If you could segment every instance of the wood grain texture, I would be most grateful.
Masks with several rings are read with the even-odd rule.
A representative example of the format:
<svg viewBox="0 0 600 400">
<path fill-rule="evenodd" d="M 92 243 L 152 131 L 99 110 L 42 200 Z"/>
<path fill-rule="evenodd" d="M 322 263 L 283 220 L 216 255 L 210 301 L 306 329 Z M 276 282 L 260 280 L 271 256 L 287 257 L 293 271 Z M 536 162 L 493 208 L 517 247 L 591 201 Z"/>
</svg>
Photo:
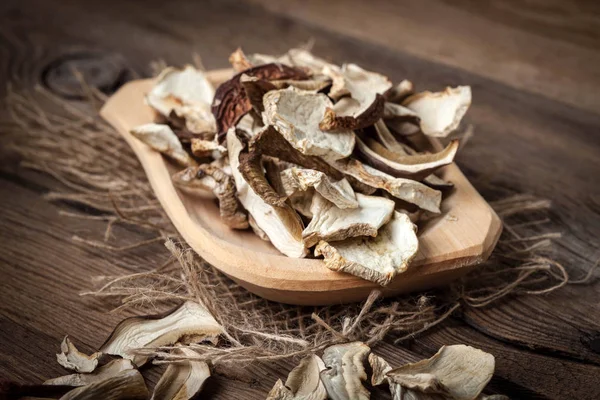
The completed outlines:
<svg viewBox="0 0 600 400">
<path fill-rule="evenodd" d="M 369 11 L 345 6 L 336 11 L 343 16 L 355 11 L 364 36 L 378 25 L 393 28 L 380 22 L 362 23 L 373 10 L 398 18 L 396 24 L 408 15 L 425 30 L 444 28 L 440 33 L 447 44 L 463 43 L 474 64 L 445 60 L 452 51 L 432 47 L 417 55 L 399 47 L 401 43 L 414 42 L 421 35 L 392 36 L 385 43 L 348 33 L 331 23 L 326 26 L 307 18 L 277 16 L 254 6 L 230 2 L 146 1 L 143 6 L 128 1 L 79 1 L 7 0 L 0 3 L 0 94 L 8 80 L 17 78 L 24 87 L 43 83 L 49 66 L 58 59 L 68 63 L 77 55 L 93 53 L 119 57 L 130 77 L 149 76 L 149 62 L 161 58 L 176 65 L 191 61 L 190 53 L 198 50 L 208 68 L 225 67 L 228 53 L 240 44 L 249 51 L 279 52 L 315 37 L 315 52 L 337 62 L 351 61 L 389 75 L 395 81 L 409 77 L 421 88 L 439 89 L 448 84 L 472 84 L 475 102 L 467 118 L 477 127 L 475 136 L 456 161 L 484 198 L 496 198 L 499 192 L 526 192 L 554 200 L 550 225 L 564 233 L 555 250 L 575 278 L 581 276 L 600 255 L 600 186 L 600 116 L 595 105 L 598 82 L 595 75 L 597 40 L 595 2 L 577 1 L 542 8 L 540 1 L 508 9 L 494 1 L 491 6 L 474 6 L 472 1 L 415 3 L 397 12 L 397 2 L 375 4 Z M 122 315 L 105 314 L 97 305 L 83 302 L 78 294 L 90 276 L 146 270 L 156 264 L 160 243 L 124 256 L 81 246 L 68 240 L 73 234 L 102 236 L 104 225 L 60 217 L 59 210 L 94 213 L 93 209 L 73 209 L 72 204 L 49 204 L 41 195 L 58 185 L 52 178 L 20 169 L 16 157 L 6 156 L 6 126 L 0 123 L 0 203 L 0 285 L 0 376 L 31 384 L 64 373 L 53 356 L 66 333 L 85 351 L 97 348 Z M 544 297 L 522 297 L 459 315 L 451 322 L 401 348 L 387 343 L 375 350 L 396 365 L 432 355 L 441 344 L 465 343 L 484 348 L 498 357 L 497 373 L 488 389 L 518 398 L 599 398 L 600 313 L 598 284 L 586 286 L 570 286 Z M 276 378 L 284 378 L 293 365 L 287 361 L 239 369 L 233 378 L 213 377 L 207 388 L 208 399 L 263 399 Z M 145 237 L 143 232 L 125 229 L 118 235 L 131 244 Z M 447 20 L 432 28 L 417 15 Z M 455 12 L 433 15 L 436 3 Z M 70 87 L 68 79 L 52 76 L 56 83 Z M 150 378 L 150 384 L 158 379 L 158 370 Z M 489 56 L 496 49 L 504 58 Z M 469 26 L 471 38 L 464 36 Z M 0 118 L 7 118 L 0 107 Z"/>
</svg>

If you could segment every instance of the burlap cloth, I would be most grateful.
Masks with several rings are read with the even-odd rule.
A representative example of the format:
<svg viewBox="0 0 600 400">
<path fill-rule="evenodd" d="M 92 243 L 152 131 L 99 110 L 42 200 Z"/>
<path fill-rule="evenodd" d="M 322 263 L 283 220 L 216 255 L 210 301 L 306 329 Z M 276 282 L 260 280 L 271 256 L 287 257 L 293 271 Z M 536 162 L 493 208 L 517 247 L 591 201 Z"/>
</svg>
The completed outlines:
<svg viewBox="0 0 600 400">
<path fill-rule="evenodd" d="M 339 342 L 362 340 L 372 346 L 385 339 L 401 342 L 440 324 L 460 307 L 484 307 L 508 296 L 545 294 L 570 282 L 568 270 L 551 257 L 551 241 L 560 236 L 545 215 L 551 202 L 528 195 L 511 193 L 509 189 L 486 190 L 489 202 L 504 222 L 504 231 L 496 249 L 488 261 L 465 278 L 444 289 L 383 300 L 375 290 L 364 304 L 317 307 L 290 306 L 264 300 L 248 292 L 206 263 L 182 241 L 155 198 L 141 166 L 123 139 L 97 115 L 97 110 L 106 98 L 95 89 L 85 86 L 90 101 L 73 103 L 54 96 L 42 88 L 26 92 L 9 90 L 6 103 L 15 125 L 9 129 L 15 134 L 12 143 L 23 159 L 22 166 L 48 173 L 61 182 L 64 189 L 46 194 L 48 201 L 65 201 L 86 206 L 94 210 L 94 215 L 65 211 L 64 216 L 106 221 L 105 237 L 82 238 L 74 235 L 71 240 L 113 252 L 122 252 L 125 258 L 128 251 L 159 241 L 166 243 L 164 251 L 172 253 L 172 261 L 147 272 L 118 277 L 98 277 L 86 295 L 120 300 L 120 308 L 135 307 L 138 314 L 150 314 L 189 299 L 203 303 L 226 329 L 225 339 L 217 346 L 191 345 L 197 352 L 199 359 L 209 359 L 213 364 L 282 358 L 300 356 Z M 121 246 L 119 236 L 110 233 L 116 224 L 124 224 L 151 234 L 152 238 L 133 245 Z M 169 362 L 176 358 L 167 348 L 145 349 L 156 356 L 155 362 Z M 485 183 L 478 182 L 480 190 Z"/>
</svg>

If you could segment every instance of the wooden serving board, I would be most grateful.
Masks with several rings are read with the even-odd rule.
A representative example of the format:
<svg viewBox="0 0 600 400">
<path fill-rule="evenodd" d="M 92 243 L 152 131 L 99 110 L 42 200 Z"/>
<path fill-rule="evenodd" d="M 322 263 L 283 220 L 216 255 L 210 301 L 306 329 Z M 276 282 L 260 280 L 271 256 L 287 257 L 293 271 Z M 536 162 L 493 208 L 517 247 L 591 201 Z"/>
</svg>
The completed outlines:
<svg viewBox="0 0 600 400">
<path fill-rule="evenodd" d="M 502 229 L 501 220 L 453 163 L 440 171 L 443 178 L 454 183 L 455 189 L 442 201 L 442 215 L 419 226 L 419 252 L 406 272 L 396 277 L 388 286 L 383 288 L 376 284 L 351 275 L 328 270 L 321 259 L 297 259 L 284 256 L 269 243 L 261 240 L 250 230 L 245 231 L 233 230 L 221 223 L 217 203 L 212 199 L 204 199 L 180 193 L 172 184 L 171 175 L 176 169 L 158 153 L 131 135 L 129 130 L 141 124 L 152 122 L 154 112 L 144 103 L 144 97 L 153 84 L 153 80 L 138 80 L 126 84 L 106 102 L 100 113 L 124 137 L 139 159 L 158 199 L 178 231 L 191 247 L 208 262 L 248 290 L 267 299 L 284 303 L 304 305 L 320 305 L 363 301 L 373 289 L 378 288 L 387 296 L 442 286 L 463 275 L 488 258 L 498 239 Z M 217 85 L 231 76 L 231 70 L 218 70 L 209 72 L 211 81 Z"/>
</svg>

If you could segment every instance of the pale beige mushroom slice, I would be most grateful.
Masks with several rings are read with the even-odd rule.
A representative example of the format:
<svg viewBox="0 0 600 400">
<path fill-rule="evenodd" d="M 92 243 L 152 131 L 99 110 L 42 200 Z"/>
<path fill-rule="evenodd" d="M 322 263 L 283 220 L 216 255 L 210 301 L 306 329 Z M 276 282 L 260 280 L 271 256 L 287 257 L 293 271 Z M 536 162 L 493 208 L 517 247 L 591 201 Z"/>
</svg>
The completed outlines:
<svg viewBox="0 0 600 400">
<path fill-rule="evenodd" d="M 167 156 L 183 166 L 191 166 L 196 164 L 192 157 L 185 151 L 176 135 L 168 125 L 160 124 L 150 123 L 136 127 L 129 132 L 138 139 L 153 149 Z"/>
<path fill-rule="evenodd" d="M 207 341 L 216 343 L 218 337 L 223 331 L 222 327 L 206 309 L 205 307 L 195 302 L 187 301 L 170 314 L 163 316 L 131 317 L 120 322 L 100 350 L 105 354 L 117 355 L 130 360 L 137 366 L 143 365 L 147 360 L 146 356 L 135 354 L 135 350 L 145 348 L 153 348 L 172 344 L 179 342 L 186 344 Z"/>
<path fill-rule="evenodd" d="M 225 147 L 221 145 L 215 140 L 207 140 L 195 138 L 191 138 L 191 150 L 194 155 L 201 158 L 208 157 L 215 159 L 219 159 L 223 157 L 228 153 Z"/>
<path fill-rule="evenodd" d="M 406 178 L 417 180 L 421 180 L 432 173 L 436 170 L 453 162 L 455 156 L 459 147 L 459 140 L 452 140 L 442 151 L 433 154 L 427 153 L 402 156 L 388 150 L 376 140 L 367 137 L 364 143 L 358 136 L 356 139 L 356 153 L 370 165 L 383 172 L 395 177 Z"/>
<path fill-rule="evenodd" d="M 416 233 L 416 227 L 406 214 L 394 211 L 393 218 L 380 229 L 376 237 L 369 238 L 359 237 L 331 243 L 324 241 L 319 242 L 314 251 L 315 256 L 323 255 L 325 259 L 325 265 L 332 270 L 348 273 L 379 284 L 383 286 L 387 285 L 399 274 L 407 270 L 409 264 L 418 251 L 418 239 Z"/>
<path fill-rule="evenodd" d="M 207 363 L 203 361 L 189 359 L 170 363 L 165 371 L 157 383 L 152 394 L 151 400 L 187 400 L 192 398 L 200 392 L 205 382 L 211 375 L 209 367 Z M 173 354 L 192 358 L 198 356 L 198 353 L 188 348 L 180 347 L 173 350 Z"/>
<path fill-rule="evenodd" d="M 334 106 L 327 109 L 319 126 L 326 131 L 336 131 L 342 129 L 357 129 L 366 127 L 371 125 L 383 116 L 385 100 L 383 94 L 393 86 L 390 80 L 383 75 L 365 70 L 354 64 L 344 64 L 340 71 L 325 68 L 325 73 L 330 73 L 333 80 L 333 84 L 329 94 L 333 99 L 339 99 Z"/>
<path fill-rule="evenodd" d="M 42 384 L 47 385 L 61 385 L 78 387 L 101 381 L 115 376 L 126 370 L 134 369 L 134 365 L 130 360 L 124 359 L 115 359 L 89 373 L 80 373 L 67 375 L 47 380 Z"/>
<path fill-rule="evenodd" d="M 438 394 L 442 399 L 471 400 L 478 397 L 493 375 L 495 364 L 494 356 L 490 354 L 466 345 L 454 345 L 450 346 L 444 346 L 431 358 L 397 368 L 388 372 L 387 376 L 394 399 L 405 399 L 401 395 L 402 391 L 411 391 L 414 399 L 429 399 L 429 395 Z"/>
<path fill-rule="evenodd" d="M 303 237 L 307 247 L 311 247 L 322 240 L 330 242 L 342 240 L 359 236 L 377 236 L 379 228 L 388 222 L 392 216 L 395 205 L 394 201 L 378 196 L 371 196 L 356 194 L 356 198 L 358 202 L 358 208 L 341 209 L 317 193 L 313 197 L 311 208 L 313 217 L 310 223 L 303 232 Z"/>
<path fill-rule="evenodd" d="M 354 133 L 350 130 L 340 130 L 334 133 L 321 130 L 319 124 L 327 108 L 331 108 L 332 104 L 328 97 L 324 94 L 302 91 L 291 87 L 286 89 L 270 91 L 263 98 L 264 107 L 263 122 L 267 125 L 271 125 L 296 149 L 306 155 L 319 156 L 326 159 L 335 160 L 347 157 L 352 153 L 355 143 Z"/>
<path fill-rule="evenodd" d="M 349 158 L 349 159 L 337 161 L 331 164 L 340 171 L 366 185 L 376 188 L 384 190 L 399 199 L 415 205 L 425 210 L 435 213 L 440 213 L 441 196 L 441 192 L 414 180 L 402 178 L 397 178 L 378 170 L 355 159 Z"/>
<path fill-rule="evenodd" d="M 287 205 L 280 207 L 269 205 L 252 189 L 239 171 L 240 162 L 239 158 L 244 146 L 236 134 L 235 129 L 230 129 L 227 134 L 227 145 L 230 162 L 239 200 L 244 207 L 253 218 L 257 225 L 269 238 L 272 244 L 281 252 L 289 257 L 300 258 L 306 256 L 307 251 L 302 240 L 303 223 L 297 213 Z"/>
<path fill-rule="evenodd" d="M 62 400 L 95 400 L 99 399 L 106 400 L 143 400 L 147 399 L 149 394 L 145 384 L 144 379 L 138 370 L 132 369 L 130 370 L 125 370 L 114 376 L 71 390 L 59 399 Z"/>
<path fill-rule="evenodd" d="M 377 386 L 387 381 L 386 374 L 393 369 L 386 360 L 381 357 L 371 353 L 368 358 L 369 363 L 371 367 L 372 372 L 371 379 L 371 383 L 373 386 Z"/>
<path fill-rule="evenodd" d="M 58 364 L 66 368 L 78 372 L 88 373 L 94 371 L 98 363 L 98 360 L 102 354 L 101 352 L 97 352 L 90 355 L 87 355 L 79 351 L 66 335 L 61 344 L 61 353 L 56 355 Z"/>
<path fill-rule="evenodd" d="M 278 380 L 273 388 L 267 396 L 267 400 L 327 400 L 327 393 L 325 387 L 320 377 L 321 371 L 325 370 L 325 365 L 321 358 L 313 354 L 307 356 L 300 361 L 299 365 L 291 371 L 284 385 L 282 381 Z"/>
<path fill-rule="evenodd" d="M 344 178 L 338 181 L 334 181 L 322 172 L 310 169 L 292 167 L 281 172 L 281 181 L 287 194 L 290 196 L 297 191 L 305 191 L 312 187 L 322 196 L 341 209 L 354 208 L 358 208 L 358 203 L 355 193 L 347 179 Z"/>
<path fill-rule="evenodd" d="M 168 68 L 162 71 L 158 77 L 157 82 L 146 97 L 146 103 L 168 119 L 173 112 L 177 117 L 184 118 L 186 122 L 186 128 L 190 131 L 195 133 L 216 132 L 216 123 L 211 111 L 211 104 L 215 94 L 215 90 L 202 71 L 188 65 L 184 69 Z"/>
<path fill-rule="evenodd" d="M 331 400 L 367 400 L 371 397 L 369 391 L 364 387 L 362 382 L 366 380 L 367 376 L 364 365 L 370 351 L 369 347 L 363 343 L 359 342 L 349 343 L 331 346 L 325 349 L 322 358 L 327 369 L 321 372 L 321 379 L 326 388 L 327 394 Z"/>
<path fill-rule="evenodd" d="M 444 91 L 433 93 L 428 91 L 415 94 L 404 100 L 403 105 L 416 113 L 421 120 L 420 124 L 421 130 L 425 135 L 436 137 L 446 137 L 458 127 L 463 117 L 467 111 L 471 103 L 471 88 L 468 86 L 459 86 L 455 88 L 447 87 Z"/>
</svg>

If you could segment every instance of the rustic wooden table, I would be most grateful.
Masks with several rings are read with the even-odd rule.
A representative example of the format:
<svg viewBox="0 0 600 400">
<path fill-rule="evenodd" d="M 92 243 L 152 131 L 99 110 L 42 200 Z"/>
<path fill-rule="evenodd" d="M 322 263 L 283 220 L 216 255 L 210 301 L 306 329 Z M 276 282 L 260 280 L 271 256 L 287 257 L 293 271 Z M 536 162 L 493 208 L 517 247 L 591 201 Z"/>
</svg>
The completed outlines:
<svg viewBox="0 0 600 400">
<path fill-rule="evenodd" d="M 225 67 L 228 54 L 239 44 L 250 51 L 276 53 L 313 38 L 316 54 L 326 54 L 336 62 L 353 61 L 369 69 L 381 71 L 397 81 L 408 76 L 420 87 L 440 88 L 444 84 L 471 84 L 475 100 L 469 118 L 477 128 L 476 135 L 458 158 L 458 163 L 481 191 L 480 179 L 553 200 L 552 222 L 565 233 L 556 246 L 573 274 L 583 275 L 600 255 L 600 8 L 594 1 L 495 2 L 425 0 L 401 2 L 378 0 L 268 2 L 264 0 L 242 2 L 148 1 L 5 0 L 0 3 L 0 91 L 3 95 L 8 80 L 19 80 L 21 86 L 44 85 L 71 98 L 77 89 L 66 68 L 71 63 L 87 70 L 107 92 L 131 77 L 149 75 L 149 62 L 161 58 L 175 65 L 190 61 L 192 51 L 198 52 L 207 68 Z M 73 235 L 97 233 L 104 229 L 104 224 L 61 217 L 58 211 L 73 209 L 73 204 L 48 202 L 43 195 L 61 184 L 49 176 L 23 169 L 2 136 L 0 166 L 0 377 L 32 384 L 65 373 L 54 359 L 60 341 L 67 332 L 84 352 L 97 348 L 122 316 L 103 313 L 77 296 L 91 276 L 141 271 L 155 264 L 153 247 L 145 247 L 127 257 L 79 246 L 68 239 Z M 545 297 L 518 297 L 487 308 L 466 311 L 404 346 L 384 345 L 378 350 L 394 364 L 428 356 L 443 344 L 467 343 L 495 354 L 498 366 L 488 389 L 517 398 L 600 399 L 600 285 L 568 286 Z M 276 379 L 285 376 L 292 365 L 283 361 L 240 371 L 234 378 L 213 377 L 205 391 L 207 399 L 262 399 Z M 141 233 L 124 230 L 133 243 Z M 0 111 L 3 122 L 9 117 L 5 111 Z M 155 371 L 149 379 L 155 382 L 159 375 Z"/>
</svg>

